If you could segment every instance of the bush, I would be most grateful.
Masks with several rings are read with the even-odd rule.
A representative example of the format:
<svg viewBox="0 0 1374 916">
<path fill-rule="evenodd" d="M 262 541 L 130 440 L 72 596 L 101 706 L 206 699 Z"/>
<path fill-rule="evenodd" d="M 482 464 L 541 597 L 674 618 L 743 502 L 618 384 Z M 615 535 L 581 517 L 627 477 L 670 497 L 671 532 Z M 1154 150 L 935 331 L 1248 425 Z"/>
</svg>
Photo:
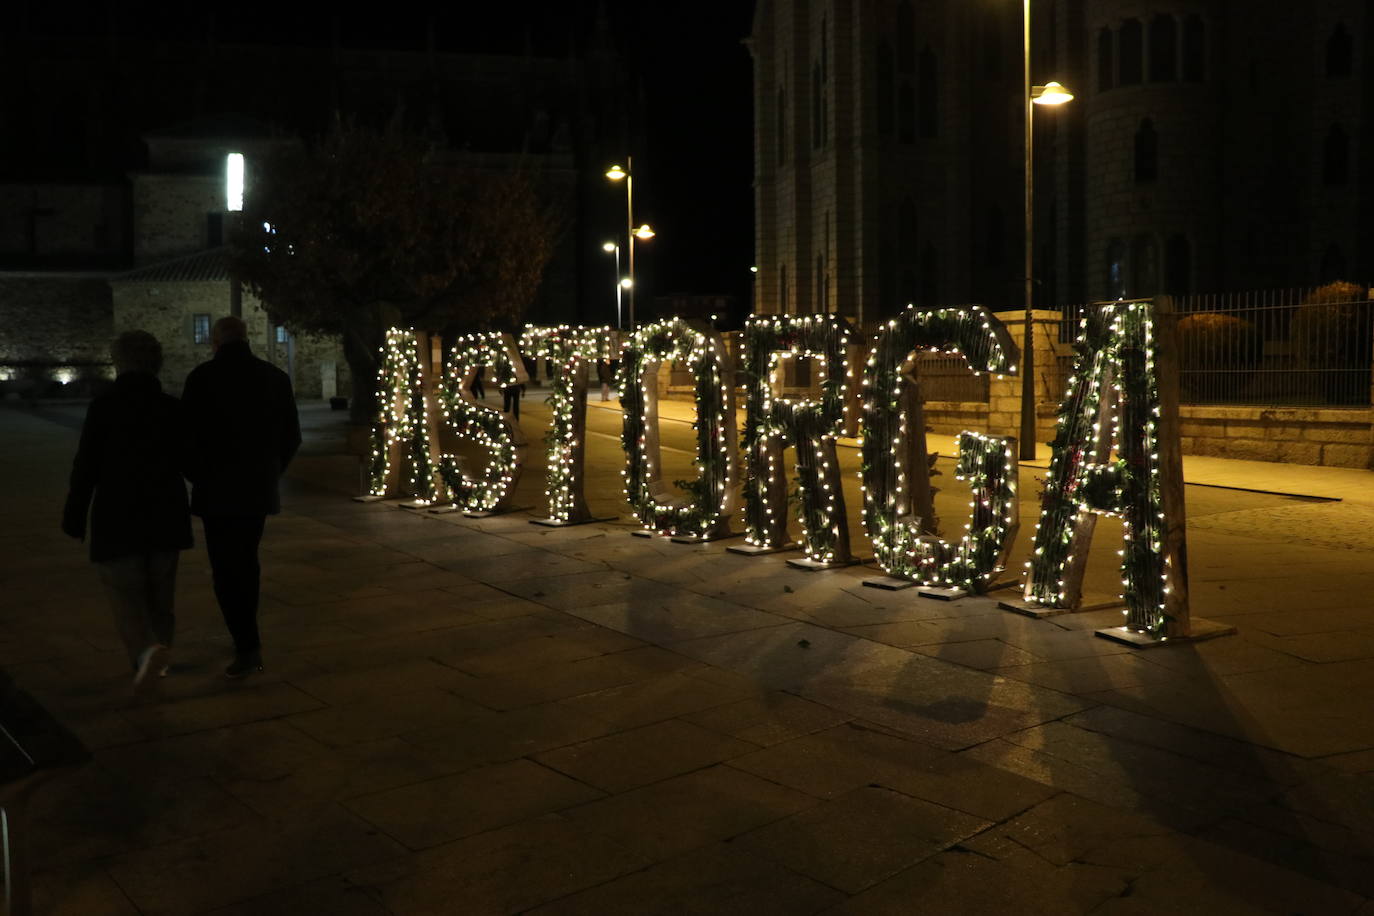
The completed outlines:
<svg viewBox="0 0 1374 916">
<path fill-rule="evenodd" d="M 1352 283 L 1337 281 L 1315 289 L 1294 312 L 1290 327 L 1290 338 L 1297 363 L 1301 368 L 1319 374 L 1325 402 L 1329 404 L 1359 404 L 1368 402 L 1370 366 L 1374 348 L 1374 324 L 1370 321 L 1373 304 L 1367 299 L 1365 287 Z"/>
<path fill-rule="evenodd" d="M 1253 322 L 1223 313 L 1204 312 L 1186 315 L 1178 322 L 1179 361 L 1181 373 L 1181 396 L 1186 402 L 1201 403 L 1235 400 L 1251 379 L 1262 358 L 1264 337 Z"/>
</svg>

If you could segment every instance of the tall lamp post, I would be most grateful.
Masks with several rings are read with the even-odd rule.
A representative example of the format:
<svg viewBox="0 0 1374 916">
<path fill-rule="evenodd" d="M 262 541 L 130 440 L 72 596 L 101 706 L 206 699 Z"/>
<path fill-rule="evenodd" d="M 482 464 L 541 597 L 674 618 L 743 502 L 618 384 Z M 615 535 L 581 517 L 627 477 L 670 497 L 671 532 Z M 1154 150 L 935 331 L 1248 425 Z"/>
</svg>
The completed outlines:
<svg viewBox="0 0 1374 916">
<path fill-rule="evenodd" d="M 243 207 L 245 175 L 245 161 L 242 153 L 232 152 L 226 155 L 226 210 L 231 214 L 241 214 Z M 235 317 L 242 317 L 242 286 L 237 271 L 230 269 L 230 314 Z M 235 221 L 241 217 L 231 215 L 231 226 L 237 226 Z"/>
<path fill-rule="evenodd" d="M 628 292 L 628 314 L 631 331 L 635 329 L 635 240 L 646 241 L 653 238 L 656 234 L 647 223 L 638 227 L 634 225 L 632 186 L 632 157 L 627 156 L 625 169 L 617 164 L 610 167 L 605 173 L 607 178 L 613 181 L 624 180 L 626 185 L 627 216 L 628 284 L 621 283 Z"/>
<path fill-rule="evenodd" d="M 1024 259 L 1025 287 L 1023 339 L 1021 365 L 1022 379 L 1019 456 L 1023 460 L 1035 460 L 1037 442 L 1035 388 L 1033 273 L 1033 113 L 1035 105 L 1061 105 L 1074 97 L 1057 81 L 1041 86 L 1033 85 L 1031 79 L 1031 57 L 1030 0 L 1023 0 L 1023 68 L 1025 107 L 1024 213 L 1025 221 L 1025 244 Z"/>
<path fill-rule="evenodd" d="M 603 244 L 603 251 L 614 254 L 615 265 L 616 321 L 617 331 L 622 329 L 621 317 L 622 313 L 622 287 L 620 272 L 620 247 L 614 242 L 608 241 Z"/>
</svg>

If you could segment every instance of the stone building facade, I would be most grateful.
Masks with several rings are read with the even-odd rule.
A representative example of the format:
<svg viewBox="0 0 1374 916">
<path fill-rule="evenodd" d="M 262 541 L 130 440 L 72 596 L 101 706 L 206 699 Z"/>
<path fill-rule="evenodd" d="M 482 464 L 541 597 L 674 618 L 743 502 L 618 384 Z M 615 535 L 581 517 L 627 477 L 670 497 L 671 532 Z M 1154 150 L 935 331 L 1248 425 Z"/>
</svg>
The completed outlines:
<svg viewBox="0 0 1374 916">
<path fill-rule="evenodd" d="M 1258 4 L 1242 0 L 1032 0 L 1032 81 L 1060 80 L 1077 95 L 1060 109 L 1037 109 L 1035 120 L 1035 305 L 1050 308 L 1108 297 L 1305 286 L 1340 278 L 1364 282 L 1374 276 L 1374 79 L 1370 68 L 1374 15 L 1364 0 L 1316 0 L 1307 4 Z M 1024 307 L 1024 133 L 1022 4 L 996 0 L 758 0 L 750 45 L 754 60 L 757 312 L 837 311 L 868 325 L 907 304 L 980 302 L 995 310 Z"/>
</svg>

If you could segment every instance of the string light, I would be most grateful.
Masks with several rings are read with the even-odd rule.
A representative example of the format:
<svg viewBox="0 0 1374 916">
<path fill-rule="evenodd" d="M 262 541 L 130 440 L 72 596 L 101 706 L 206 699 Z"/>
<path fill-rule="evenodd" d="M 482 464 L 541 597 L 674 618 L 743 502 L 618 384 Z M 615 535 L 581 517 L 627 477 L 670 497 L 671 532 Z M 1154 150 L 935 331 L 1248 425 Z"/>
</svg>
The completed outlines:
<svg viewBox="0 0 1374 916">
<path fill-rule="evenodd" d="M 505 413 L 474 400 L 470 388 L 478 368 L 492 368 L 494 382 L 503 387 L 519 384 L 524 374 L 512 335 L 493 332 L 480 332 L 459 337 L 449 353 L 438 400 L 444 424 L 456 436 L 488 450 L 490 454 L 479 474 L 468 474 L 465 462 L 456 456 L 446 453 L 440 455 L 438 471 L 448 501 L 463 512 L 494 512 L 505 507 L 519 474 L 520 464 L 514 428 Z"/>
<path fill-rule="evenodd" d="M 862 463 L 863 519 L 879 565 L 891 575 L 928 585 L 982 592 L 1004 561 L 1017 529 L 1015 440 L 966 431 L 961 434 L 956 477 L 970 482 L 972 517 L 960 542 L 950 543 L 929 532 L 930 521 L 910 514 L 904 481 L 906 473 L 929 473 L 926 467 L 905 467 L 923 458 L 910 459 L 908 419 L 903 402 L 911 382 L 904 370 L 915 351 L 924 350 L 962 356 L 974 374 L 1014 372 L 1013 345 L 1003 326 L 978 305 L 932 309 L 907 308 L 878 332 L 864 370 Z"/>
<path fill-rule="evenodd" d="M 623 411 L 622 443 L 627 457 L 623 473 L 625 497 L 645 530 L 668 536 L 709 539 L 726 535 L 734 505 L 737 476 L 737 428 L 729 358 L 719 334 L 706 324 L 672 317 L 636 330 L 622 351 L 618 383 Z M 657 463 L 658 437 L 657 387 L 651 377 L 664 359 L 686 362 L 695 377 L 697 480 L 676 482 L 677 493 L 664 486 Z"/>
<path fill-rule="evenodd" d="M 429 505 L 436 496 L 428 425 L 429 407 L 424 393 L 422 336 L 411 329 L 391 328 L 385 332 L 383 345 L 379 351 L 378 390 L 378 415 L 372 429 L 369 469 L 369 494 L 374 497 L 393 495 L 400 482 L 393 481 L 392 452 L 398 447 L 409 472 L 405 494 L 413 497 L 417 506 Z"/>
<path fill-rule="evenodd" d="M 1076 607 L 1081 597 L 1082 568 L 1073 564 L 1074 557 L 1087 549 L 1093 527 L 1085 523 L 1093 513 L 1122 518 L 1124 548 L 1120 553 L 1126 629 L 1164 639 L 1171 617 L 1166 611 L 1173 570 L 1164 551 L 1166 529 L 1171 521 L 1165 516 L 1157 434 L 1161 409 L 1156 370 L 1152 305 L 1147 302 L 1118 301 L 1100 304 L 1081 320 L 1074 369 L 1061 407 L 1031 560 L 1026 564 L 1025 599 L 1053 607 Z"/>
</svg>

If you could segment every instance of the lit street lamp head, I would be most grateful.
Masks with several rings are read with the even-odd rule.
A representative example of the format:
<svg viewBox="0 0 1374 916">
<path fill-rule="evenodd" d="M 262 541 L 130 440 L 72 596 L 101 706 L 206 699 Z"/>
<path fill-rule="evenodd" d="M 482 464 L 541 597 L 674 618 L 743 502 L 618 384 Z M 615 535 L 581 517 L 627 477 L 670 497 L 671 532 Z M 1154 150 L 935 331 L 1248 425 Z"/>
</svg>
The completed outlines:
<svg viewBox="0 0 1374 916">
<path fill-rule="evenodd" d="M 1045 85 L 1032 87 L 1031 99 L 1035 104 L 1044 105 L 1061 105 L 1073 99 L 1074 95 L 1058 82 L 1052 81 Z"/>
<path fill-rule="evenodd" d="M 603 244 L 603 251 L 610 253 L 615 251 L 618 247 L 615 242 L 608 241 Z"/>
<path fill-rule="evenodd" d="M 619 165 L 617 164 L 610 167 L 605 174 L 608 179 L 615 180 L 620 180 L 627 177 L 628 173 Z"/>
<path fill-rule="evenodd" d="M 627 277 L 620 280 L 620 286 L 625 289 L 630 289 L 633 285 L 633 281 Z"/>
<path fill-rule="evenodd" d="M 232 212 L 238 212 L 243 210 L 245 172 L 244 157 L 242 153 L 233 152 L 228 154 L 226 158 L 226 210 Z"/>
<path fill-rule="evenodd" d="M 655 237 L 656 234 L 648 224 L 644 224 L 633 231 L 634 237 L 642 241 L 646 241 Z"/>
</svg>

